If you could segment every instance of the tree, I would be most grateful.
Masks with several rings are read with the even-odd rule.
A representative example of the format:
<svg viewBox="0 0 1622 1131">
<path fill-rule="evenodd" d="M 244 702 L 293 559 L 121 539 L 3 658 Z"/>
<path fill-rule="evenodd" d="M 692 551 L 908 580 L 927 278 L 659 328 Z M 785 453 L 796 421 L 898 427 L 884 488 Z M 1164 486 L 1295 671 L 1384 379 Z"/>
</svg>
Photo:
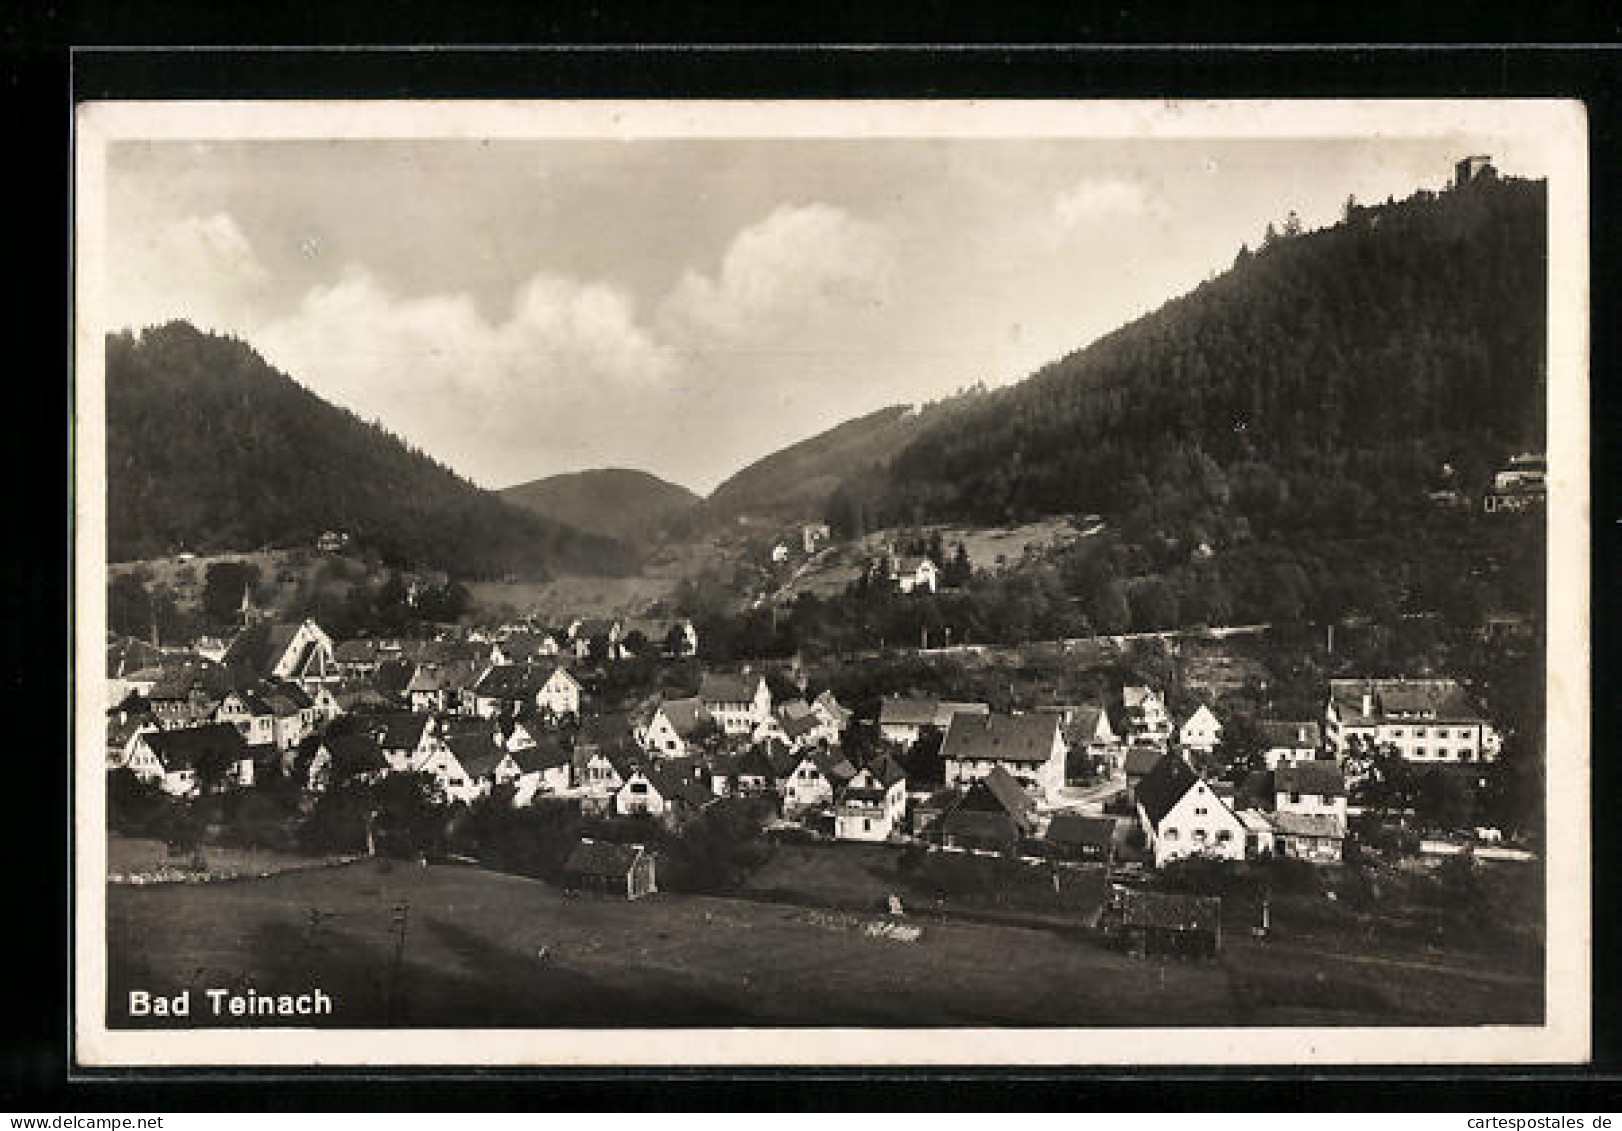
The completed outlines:
<svg viewBox="0 0 1622 1131">
<path fill-rule="evenodd" d="M 107 608 L 108 629 L 116 633 L 142 639 L 150 638 L 154 625 L 154 613 L 151 596 L 142 580 L 135 573 L 125 572 L 111 576 L 108 585 Z"/>
<path fill-rule="evenodd" d="M 259 599 L 257 591 L 260 575 L 259 567 L 253 563 L 237 561 L 211 562 L 206 570 L 202 600 L 203 612 L 209 623 L 215 625 L 227 625 L 239 622 L 245 595 L 256 601 Z"/>
</svg>

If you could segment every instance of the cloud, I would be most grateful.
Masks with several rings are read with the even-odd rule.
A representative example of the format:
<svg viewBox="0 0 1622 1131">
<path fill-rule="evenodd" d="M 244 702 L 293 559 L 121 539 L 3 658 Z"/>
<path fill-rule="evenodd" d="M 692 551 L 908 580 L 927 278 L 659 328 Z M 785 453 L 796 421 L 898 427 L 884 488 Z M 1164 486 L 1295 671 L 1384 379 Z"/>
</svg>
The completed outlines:
<svg viewBox="0 0 1622 1131">
<path fill-rule="evenodd" d="M 679 280 L 661 309 L 660 326 L 671 336 L 692 348 L 731 348 L 740 343 L 812 329 L 829 321 L 881 310 L 894 296 L 896 270 L 894 250 L 885 229 L 827 204 L 780 205 L 764 219 L 740 231 L 729 244 L 714 276 L 688 270 Z"/>
<path fill-rule="evenodd" d="M 522 476 L 539 451 L 579 444 L 581 435 L 611 431 L 615 406 L 626 406 L 670 381 L 675 365 L 672 355 L 638 325 L 629 298 L 609 286 L 539 273 L 520 288 L 506 319 L 494 322 L 481 315 L 470 295 L 457 293 L 414 297 L 396 295 L 369 269 L 352 264 L 337 283 L 311 289 L 290 315 L 259 328 L 253 339 L 268 359 L 323 396 L 368 418 L 380 418 L 393 430 L 482 483 L 500 484 Z"/>
<path fill-rule="evenodd" d="M 110 328 L 139 327 L 182 317 L 215 329 L 242 329 L 245 320 L 243 313 L 271 280 L 250 241 L 232 216 L 222 212 L 204 216 L 186 216 L 158 226 L 150 235 L 120 244 L 110 266 L 107 290 L 107 311 Z"/>
<path fill-rule="evenodd" d="M 1144 215 L 1150 208 L 1148 195 L 1140 184 L 1132 181 L 1113 178 L 1084 180 L 1055 195 L 1053 207 L 1055 217 L 1064 228 L 1070 229 L 1099 220 L 1114 220 Z"/>
</svg>

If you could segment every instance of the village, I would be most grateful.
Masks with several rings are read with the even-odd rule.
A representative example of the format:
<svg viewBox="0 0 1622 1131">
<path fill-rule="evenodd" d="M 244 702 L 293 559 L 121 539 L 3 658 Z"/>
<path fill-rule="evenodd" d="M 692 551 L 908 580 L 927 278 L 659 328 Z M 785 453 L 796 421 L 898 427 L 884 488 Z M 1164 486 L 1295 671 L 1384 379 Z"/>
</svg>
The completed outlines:
<svg viewBox="0 0 1622 1131">
<path fill-rule="evenodd" d="M 151 878 L 196 879 L 207 873 L 211 841 L 232 839 L 219 801 L 271 791 L 286 800 L 284 823 L 311 817 L 345 793 L 373 798 L 329 846 L 366 854 L 490 864 L 448 838 L 475 811 L 570 813 L 573 836 L 543 872 L 570 890 L 638 901 L 671 884 L 658 846 L 725 811 L 730 834 L 816 851 L 860 844 L 1022 866 L 1062 892 L 1061 873 L 1096 889 L 1082 919 L 1105 940 L 1147 955 L 1216 955 L 1225 929 L 1265 937 L 1269 910 L 1226 908 L 1215 894 L 1155 882 L 1184 866 L 1253 868 L 1274 860 L 1330 872 L 1353 860 L 1530 862 L 1536 856 L 1492 827 L 1432 828 L 1379 787 L 1398 774 L 1429 773 L 1474 794 L 1502 750 L 1501 732 L 1456 678 L 1331 678 L 1313 716 L 1227 719 L 1214 700 L 1173 714 L 1164 687 L 1124 681 L 1095 700 L 998 709 L 969 695 L 885 693 L 849 703 L 811 680 L 803 661 L 711 664 L 692 620 L 681 617 L 571 619 L 567 624 L 438 625 L 420 636 L 334 640 L 316 621 L 280 622 L 245 595 L 236 632 L 166 649 L 126 637 L 109 640 L 107 750 L 111 805 L 145 794 L 149 826 L 170 848 Z M 926 556 L 894 557 L 881 572 L 899 594 L 935 591 L 941 568 Z M 438 818 L 434 834 L 402 833 L 387 811 L 405 797 Z M 864 908 L 898 924 L 920 911 L 909 892 Z M 805 532 L 807 554 L 826 536 L 826 529 Z M 185 820 L 212 800 L 214 817 Z"/>
</svg>

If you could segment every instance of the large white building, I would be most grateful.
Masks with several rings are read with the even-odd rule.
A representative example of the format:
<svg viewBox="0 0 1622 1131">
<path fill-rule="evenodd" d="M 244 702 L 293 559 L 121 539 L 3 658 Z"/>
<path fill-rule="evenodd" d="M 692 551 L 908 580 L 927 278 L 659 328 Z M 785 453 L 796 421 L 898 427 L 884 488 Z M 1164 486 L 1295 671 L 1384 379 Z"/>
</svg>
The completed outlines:
<svg viewBox="0 0 1622 1131">
<path fill-rule="evenodd" d="M 1450 679 L 1332 679 L 1325 714 L 1325 736 L 1336 754 L 1343 754 L 1357 741 L 1367 748 L 1394 747 L 1403 759 L 1419 763 L 1462 763 L 1495 760 L 1502 739 L 1455 680 Z"/>
</svg>

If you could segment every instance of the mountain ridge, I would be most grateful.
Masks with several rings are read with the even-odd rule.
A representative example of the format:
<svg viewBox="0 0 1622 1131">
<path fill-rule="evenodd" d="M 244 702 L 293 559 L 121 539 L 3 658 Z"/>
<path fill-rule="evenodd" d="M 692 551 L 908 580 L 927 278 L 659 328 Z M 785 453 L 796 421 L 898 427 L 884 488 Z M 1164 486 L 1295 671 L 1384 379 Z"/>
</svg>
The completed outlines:
<svg viewBox="0 0 1622 1131">
<path fill-rule="evenodd" d="M 638 468 L 607 467 L 557 474 L 499 489 L 496 494 L 511 504 L 588 532 L 621 539 L 636 537 L 700 502 L 700 496 L 685 487 Z"/>
</svg>

